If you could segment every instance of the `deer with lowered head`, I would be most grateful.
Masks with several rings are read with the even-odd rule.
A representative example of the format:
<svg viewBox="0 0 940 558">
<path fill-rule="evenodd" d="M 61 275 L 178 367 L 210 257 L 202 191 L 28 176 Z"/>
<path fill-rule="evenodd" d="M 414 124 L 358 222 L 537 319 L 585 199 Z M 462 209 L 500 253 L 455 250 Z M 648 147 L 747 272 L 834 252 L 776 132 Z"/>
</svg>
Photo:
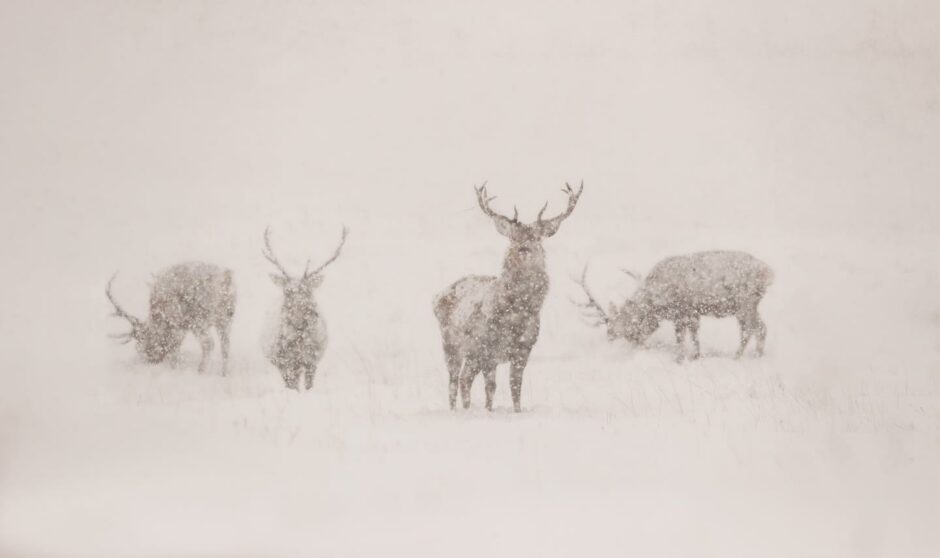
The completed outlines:
<svg viewBox="0 0 940 558">
<path fill-rule="evenodd" d="M 497 213 L 489 206 L 494 197 L 488 197 L 485 183 L 475 190 L 478 204 L 485 215 L 492 219 L 498 233 L 508 238 L 510 245 L 503 262 L 500 276 L 467 276 L 450 285 L 434 299 L 433 308 L 440 326 L 449 378 L 449 407 L 454 410 L 459 386 L 464 409 L 470 407 L 470 391 L 474 379 L 481 371 L 485 380 L 486 409 L 491 411 L 496 387 L 495 372 L 497 365 L 508 362 L 510 366 L 510 385 L 514 412 L 521 412 L 521 391 L 523 376 L 531 351 L 537 340 L 540 327 L 540 312 L 549 287 L 542 241 L 556 233 L 562 223 L 573 211 L 583 190 L 583 182 L 576 192 L 567 183 L 562 191 L 569 196 L 566 210 L 554 218 L 542 219 L 548 203 L 542 207 L 535 222 L 530 224 L 520 223 L 516 209 L 512 218 Z"/>
<path fill-rule="evenodd" d="M 268 352 L 268 358 L 279 370 L 287 388 L 300 390 L 300 376 L 304 377 L 306 390 L 311 389 L 318 364 L 326 349 L 328 339 L 326 325 L 314 298 L 314 290 L 322 284 L 322 271 L 338 258 L 345 243 L 348 231 L 344 226 L 340 242 L 331 257 L 313 271 L 309 271 L 309 259 L 301 277 L 295 277 L 288 273 L 275 255 L 270 240 L 270 229 L 265 229 L 263 256 L 279 270 L 280 274 L 271 274 L 271 280 L 284 291 L 277 336 Z"/>
<path fill-rule="evenodd" d="M 707 316 L 719 318 L 733 316 L 737 318 L 740 329 L 740 344 L 734 358 L 741 358 L 750 339 L 756 336 L 756 352 L 759 357 L 763 354 L 767 329 L 758 311 L 758 306 L 773 280 L 774 274 L 768 265 L 749 254 L 737 251 L 708 251 L 667 258 L 657 263 L 645 278 L 631 271 L 624 271 L 641 284 L 634 295 L 619 308 L 611 304 L 606 312 L 589 291 L 586 281 L 587 265 L 582 273 L 579 283 L 587 296 L 587 302 L 579 305 L 594 312 L 598 320 L 596 324 L 606 326 L 609 339 L 623 338 L 638 347 L 658 328 L 661 320 L 673 321 L 681 361 L 685 357 L 684 348 L 686 332 L 690 332 L 693 345 L 692 360 L 701 356 L 698 336 L 700 317 Z"/>
<path fill-rule="evenodd" d="M 193 333 L 199 341 L 202 349 L 199 372 L 205 371 L 213 345 L 209 330 L 214 327 L 219 337 L 223 364 L 222 373 L 226 374 L 229 351 L 229 335 L 236 302 L 236 293 L 231 271 L 204 262 L 189 262 L 173 266 L 157 274 L 151 290 L 149 319 L 142 320 L 126 312 L 116 301 L 111 291 L 112 284 L 117 274 L 112 277 L 106 288 L 106 295 L 114 308 L 114 315 L 126 319 L 131 325 L 131 331 L 113 336 L 125 343 L 135 341 L 138 352 L 147 362 L 158 363 L 168 359 L 175 364 L 180 360 L 179 351 L 187 331 Z"/>
</svg>

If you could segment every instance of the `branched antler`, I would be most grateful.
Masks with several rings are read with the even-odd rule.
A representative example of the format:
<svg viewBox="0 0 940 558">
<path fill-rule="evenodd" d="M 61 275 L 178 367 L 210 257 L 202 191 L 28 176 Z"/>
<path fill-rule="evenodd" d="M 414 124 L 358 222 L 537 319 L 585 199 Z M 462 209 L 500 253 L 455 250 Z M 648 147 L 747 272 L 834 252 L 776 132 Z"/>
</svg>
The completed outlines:
<svg viewBox="0 0 940 558">
<path fill-rule="evenodd" d="M 568 195 L 568 204 L 566 210 L 558 216 L 547 220 L 543 220 L 543 215 L 547 208 L 548 202 L 542 207 L 538 214 L 537 223 L 548 235 L 554 234 L 562 223 L 573 211 L 578 202 L 579 198 L 583 191 L 584 184 L 582 179 L 580 188 L 576 191 L 566 182 L 562 192 Z"/>
<path fill-rule="evenodd" d="M 576 281 L 582 288 L 589 301 L 583 303 L 575 302 L 578 306 L 595 312 L 598 320 L 600 320 L 594 325 L 600 325 L 607 324 L 610 318 L 591 293 L 587 285 L 586 276 L 588 268 L 588 264 L 586 264 L 582 272 L 580 279 Z"/>
<path fill-rule="evenodd" d="M 315 270 L 309 272 L 310 260 L 307 260 L 302 278 L 306 278 L 316 275 L 338 258 L 345 243 L 348 233 L 348 229 L 344 226 L 342 230 L 342 235 L 339 244 L 335 250 L 333 255 Z M 270 227 L 265 229 L 264 238 L 265 246 L 262 252 L 263 256 L 279 270 L 286 279 L 293 279 L 285 268 L 279 261 L 275 255 L 270 240 Z"/>
<path fill-rule="evenodd" d="M 263 256 L 281 272 L 285 278 L 290 279 L 290 275 L 289 274 L 276 257 L 270 242 L 270 228 L 269 226 L 265 228 L 264 239 L 265 246 L 262 250 Z"/>
<path fill-rule="evenodd" d="M 309 275 L 316 275 L 338 258 L 345 243 L 348 233 L 348 227 L 343 226 L 341 238 L 339 244 L 335 250 L 333 255 Z M 309 276 L 305 268 L 304 277 Z"/>
<path fill-rule="evenodd" d="M 112 334 L 107 335 L 111 338 L 116 339 L 122 344 L 126 344 L 133 340 L 134 336 L 133 332 L 126 332 L 128 333 Z"/>
<path fill-rule="evenodd" d="M 486 181 L 479 188 L 474 187 L 481 210 L 488 216 L 494 219 L 503 220 L 512 224 L 518 223 L 518 210 L 514 205 L 514 214 L 511 219 L 494 211 L 488 204 L 497 197 L 496 196 L 488 197 L 486 186 Z"/>
<path fill-rule="evenodd" d="M 113 297 L 111 290 L 113 282 L 117 275 L 116 271 L 109 281 L 106 288 L 106 295 L 108 299 L 114 307 L 113 315 L 115 316 L 124 318 L 130 322 L 132 326 L 137 327 L 140 323 L 139 319 L 131 315 L 122 308 Z M 122 337 L 126 334 L 120 334 Z"/>
<path fill-rule="evenodd" d="M 628 276 L 641 283 L 642 281 L 642 275 L 636 272 L 623 268 L 621 268 L 621 271 Z"/>
</svg>

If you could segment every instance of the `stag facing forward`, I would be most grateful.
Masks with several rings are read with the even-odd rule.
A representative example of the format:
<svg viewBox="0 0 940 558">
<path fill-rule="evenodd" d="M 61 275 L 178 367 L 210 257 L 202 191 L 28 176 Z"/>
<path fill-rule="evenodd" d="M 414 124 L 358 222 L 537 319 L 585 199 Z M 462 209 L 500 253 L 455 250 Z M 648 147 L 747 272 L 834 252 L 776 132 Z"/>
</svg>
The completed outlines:
<svg viewBox="0 0 940 558">
<path fill-rule="evenodd" d="M 150 298 L 150 311 L 148 319 L 142 320 L 126 312 L 116 301 L 111 291 L 114 275 L 106 286 L 106 295 L 114 308 L 114 315 L 126 319 L 131 325 L 131 331 L 114 336 L 125 343 L 135 341 L 138 352 L 148 362 L 157 363 L 168 359 L 172 362 L 178 362 L 180 348 L 187 332 L 193 333 L 200 342 L 202 355 L 199 366 L 200 373 L 206 369 L 213 343 L 209 330 L 214 327 L 219 335 L 224 375 L 227 369 L 229 349 L 229 334 L 236 301 L 236 294 L 231 271 L 222 269 L 214 265 L 201 262 L 189 262 L 173 266 L 156 275 Z"/>
<path fill-rule="evenodd" d="M 433 307 L 440 326 L 449 378 L 449 401 L 451 409 L 456 408 L 456 399 L 459 386 L 464 408 L 470 407 L 470 389 L 475 376 L 482 372 L 485 380 L 486 408 L 491 411 L 495 392 L 495 371 L 498 364 L 510 363 L 510 384 L 514 412 L 521 411 L 521 389 L 524 371 L 531 351 L 537 340 L 540 327 L 540 311 L 549 288 L 549 279 L 545 269 L 545 257 L 542 240 L 556 233 L 562 223 L 573 211 L 583 190 L 583 184 L 577 192 L 567 185 L 563 191 L 568 195 L 568 206 L 564 212 L 552 219 L 543 219 L 547 204 L 540 210 L 536 222 L 527 225 L 518 221 L 518 210 L 512 218 L 495 213 L 489 205 L 493 198 L 488 197 L 485 184 L 476 190 L 477 201 L 483 213 L 492 219 L 498 232 L 510 240 L 510 246 L 504 259 L 502 273 L 498 276 L 467 276 L 452 284 L 436 296 Z"/>
<path fill-rule="evenodd" d="M 623 338 L 635 345 L 641 345 L 658 327 L 662 320 L 673 321 L 682 360 L 686 332 L 692 333 L 693 359 L 700 357 L 700 345 L 698 336 L 700 317 L 707 316 L 719 318 L 733 316 L 737 318 L 740 328 L 740 344 L 735 357 L 740 358 L 750 339 L 756 336 L 756 352 L 759 357 L 763 354 L 767 329 L 758 311 L 758 306 L 773 280 L 773 271 L 768 265 L 747 253 L 735 251 L 709 251 L 667 258 L 656 264 L 645 278 L 630 272 L 626 272 L 639 281 L 640 285 L 634 296 L 618 308 L 612 304 L 606 312 L 589 291 L 586 281 L 587 265 L 582 274 L 580 283 L 588 299 L 582 306 L 594 311 L 598 319 L 598 325 L 606 325 L 609 339 Z"/>
<path fill-rule="evenodd" d="M 304 377 L 306 390 L 311 389 L 318 364 L 326 349 L 328 339 L 326 325 L 314 298 L 314 292 L 322 283 L 323 278 L 322 271 L 339 257 L 348 233 L 344 226 L 340 242 L 332 256 L 315 270 L 309 272 L 309 262 L 300 278 L 290 275 L 276 257 L 270 242 L 270 229 L 265 230 L 264 239 L 265 247 L 262 252 L 265 258 L 278 269 L 279 274 L 271 274 L 271 280 L 284 291 L 277 336 L 272 346 L 268 348 L 268 358 L 279 370 L 287 388 L 300 390 L 300 376 Z"/>
</svg>

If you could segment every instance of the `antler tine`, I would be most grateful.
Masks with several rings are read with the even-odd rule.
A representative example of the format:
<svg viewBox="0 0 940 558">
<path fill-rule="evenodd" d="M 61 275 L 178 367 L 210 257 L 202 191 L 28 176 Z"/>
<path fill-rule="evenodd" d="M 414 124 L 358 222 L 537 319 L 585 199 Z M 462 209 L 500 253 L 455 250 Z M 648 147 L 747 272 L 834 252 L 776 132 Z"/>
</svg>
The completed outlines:
<svg viewBox="0 0 940 558">
<path fill-rule="evenodd" d="M 564 212 L 557 216 L 543 221 L 542 216 L 547 207 L 547 202 L 540 212 L 539 211 L 537 222 L 540 224 L 549 224 L 558 225 L 571 214 L 576 206 L 580 196 L 583 191 L 584 185 L 582 180 L 580 188 L 576 191 L 566 182 L 562 192 L 569 196 L 567 208 Z"/>
<path fill-rule="evenodd" d="M 576 281 L 582 288 L 589 301 L 582 303 L 577 303 L 584 308 L 595 311 L 600 322 L 597 325 L 605 324 L 609 322 L 609 317 L 602 307 L 592 295 L 587 285 L 586 276 L 588 268 L 588 264 L 586 264 L 583 269 L 580 279 Z"/>
<path fill-rule="evenodd" d="M 621 268 L 621 271 L 638 282 L 642 282 L 642 275 L 636 272 L 623 268 Z"/>
<path fill-rule="evenodd" d="M 486 182 L 478 188 L 474 188 L 476 192 L 478 203 L 482 211 L 488 216 L 494 219 L 502 219 L 511 222 L 518 222 L 518 211 L 514 206 L 514 217 L 511 219 L 494 211 L 489 205 L 492 200 L 496 199 L 497 196 L 487 197 Z"/>
<path fill-rule="evenodd" d="M 115 300 L 111 291 L 112 285 L 118 273 L 116 271 L 109 281 L 106 288 L 106 295 L 108 299 L 114 307 L 113 315 L 127 319 L 133 326 L 137 326 L 139 324 L 139 320 L 125 311 Z"/>
<path fill-rule="evenodd" d="M 548 206 L 548 202 L 546 201 L 542 208 L 540 210 L 537 217 L 537 222 L 541 222 L 542 221 L 542 217 Z"/>
<path fill-rule="evenodd" d="M 264 239 L 265 246 L 262 250 L 262 255 L 282 273 L 284 277 L 289 279 L 290 275 L 280 263 L 274 254 L 274 252 L 270 240 L 270 226 L 265 228 Z"/>
<path fill-rule="evenodd" d="M 126 344 L 130 342 L 134 338 L 132 332 L 126 332 L 128 333 L 112 334 L 107 335 L 111 338 L 116 339 L 122 344 Z"/>
<path fill-rule="evenodd" d="M 348 233 L 348 229 L 344 224 L 341 237 L 339 244 L 335 250 L 333 255 L 320 266 L 311 273 L 309 275 L 316 275 L 338 258 L 345 243 Z M 308 277 L 308 273 L 305 271 L 304 277 Z"/>
</svg>

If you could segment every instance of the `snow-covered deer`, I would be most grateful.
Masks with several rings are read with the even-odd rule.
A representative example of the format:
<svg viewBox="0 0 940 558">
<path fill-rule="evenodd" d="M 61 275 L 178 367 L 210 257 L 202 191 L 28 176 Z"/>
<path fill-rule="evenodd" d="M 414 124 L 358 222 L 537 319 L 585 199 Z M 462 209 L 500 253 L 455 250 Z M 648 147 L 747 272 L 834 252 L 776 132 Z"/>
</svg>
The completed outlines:
<svg viewBox="0 0 940 558">
<path fill-rule="evenodd" d="M 568 195 L 568 205 L 564 212 L 552 219 L 542 219 L 548 203 L 540 210 L 536 222 L 527 225 L 518 221 L 518 210 L 511 219 L 497 213 L 489 205 L 494 198 L 488 197 L 485 184 L 475 189 L 478 203 L 483 213 L 492 219 L 498 232 L 510 240 L 510 246 L 503 262 L 501 276 L 467 276 L 450 285 L 434 299 L 433 308 L 440 325 L 446 362 L 449 374 L 449 400 L 451 409 L 455 408 L 459 384 L 464 409 L 470 407 L 470 389 L 477 374 L 482 372 L 485 379 L 486 408 L 491 411 L 495 392 L 495 371 L 498 364 L 510 363 L 510 384 L 514 411 L 519 413 L 523 374 L 531 351 L 538 338 L 540 323 L 540 311 L 549 288 L 549 279 L 545 269 L 545 257 L 542 240 L 555 234 L 564 220 L 572 213 L 583 190 L 583 185 L 575 192 L 567 183 L 562 191 Z"/>
<path fill-rule="evenodd" d="M 114 309 L 114 315 L 125 319 L 132 325 L 129 332 L 112 336 L 118 338 L 124 343 L 135 341 L 138 352 L 147 362 L 156 363 L 169 359 L 173 363 L 179 362 L 179 351 L 186 333 L 192 332 L 199 341 L 202 349 L 199 371 L 205 371 L 213 345 L 209 331 L 213 326 L 219 335 L 223 365 L 222 374 L 226 373 L 228 360 L 230 327 L 235 308 L 236 294 L 231 271 L 211 264 L 200 262 L 188 262 L 173 266 L 157 274 L 151 290 L 149 319 L 145 320 L 138 319 L 121 308 L 113 296 L 111 289 L 116 273 L 106 286 L 106 294 Z"/>
<path fill-rule="evenodd" d="M 701 355 L 698 334 L 700 317 L 707 316 L 719 318 L 733 316 L 737 318 L 740 328 L 740 345 L 736 353 L 736 359 L 742 355 L 751 337 L 756 336 L 756 350 L 758 357 L 763 354 L 767 329 L 758 312 L 758 306 L 774 277 L 772 270 L 768 265 L 749 254 L 737 251 L 708 251 L 667 258 L 657 263 L 645 278 L 631 272 L 626 272 L 641 283 L 636 293 L 619 308 L 611 304 L 606 312 L 592 295 L 586 283 L 586 265 L 579 282 L 589 300 L 580 305 L 594 311 L 598 319 L 597 325 L 606 325 L 609 339 L 625 338 L 636 346 L 642 344 L 658 327 L 661 320 L 673 321 L 681 360 L 684 355 L 685 332 L 690 332 L 694 348 L 691 358 L 695 359 Z"/>
<path fill-rule="evenodd" d="M 270 240 L 270 229 L 265 229 L 263 256 L 281 272 L 271 275 L 271 280 L 284 291 L 277 337 L 268 349 L 268 358 L 279 370 L 287 388 L 300 390 L 300 376 L 304 376 L 306 390 L 311 389 L 318 364 L 326 349 L 328 336 L 325 321 L 319 312 L 313 291 L 322 284 L 323 276 L 321 272 L 339 257 L 349 231 L 344 226 L 341 239 L 333 255 L 315 270 L 309 272 L 309 263 L 300 277 L 292 277 L 275 256 Z"/>
</svg>

